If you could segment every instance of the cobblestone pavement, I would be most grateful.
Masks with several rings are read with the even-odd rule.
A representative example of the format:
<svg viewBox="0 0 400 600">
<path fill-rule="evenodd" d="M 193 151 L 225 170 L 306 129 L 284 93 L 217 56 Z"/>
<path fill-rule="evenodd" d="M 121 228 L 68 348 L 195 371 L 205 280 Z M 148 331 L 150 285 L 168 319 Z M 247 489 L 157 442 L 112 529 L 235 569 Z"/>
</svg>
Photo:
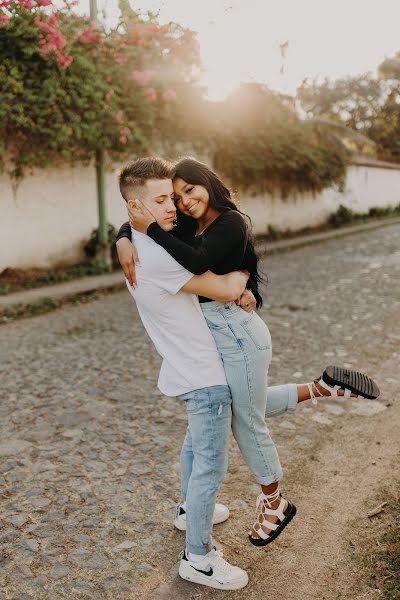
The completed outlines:
<svg viewBox="0 0 400 600">
<path fill-rule="evenodd" d="M 0 331 L 1 388 L 0 437 L 0 600 L 78 599 L 187 598 L 211 597 L 215 592 L 177 582 L 175 592 L 169 583 L 176 580 L 177 556 L 183 545 L 183 534 L 173 529 L 171 522 L 179 488 L 179 450 L 186 426 L 185 410 L 178 400 L 161 397 L 156 388 L 159 359 L 143 329 L 129 295 L 125 291 L 83 306 L 67 307 L 44 316 L 3 326 Z M 269 274 L 266 301 L 261 314 L 270 327 L 274 344 L 274 357 L 270 372 L 270 383 L 307 381 L 317 376 L 326 364 L 336 363 L 365 370 L 375 376 L 384 392 L 380 401 L 369 403 L 354 400 L 338 403 L 331 401 L 299 408 L 295 416 L 274 418 L 269 423 L 286 470 L 285 486 L 294 488 L 303 475 L 292 468 L 301 453 L 314 448 L 343 422 L 372 421 L 393 409 L 384 388 L 394 386 L 399 373 L 388 374 L 384 364 L 398 360 L 400 349 L 400 225 L 347 238 L 334 240 L 263 260 L 262 267 Z M 245 535 L 253 515 L 253 503 L 257 489 L 232 440 L 230 468 L 219 498 L 230 506 L 233 524 L 246 513 L 246 525 L 235 528 L 226 523 L 214 532 L 217 540 L 229 542 L 230 558 L 241 564 L 240 555 L 249 551 Z M 237 597 L 251 599 L 251 585 Z"/>
</svg>

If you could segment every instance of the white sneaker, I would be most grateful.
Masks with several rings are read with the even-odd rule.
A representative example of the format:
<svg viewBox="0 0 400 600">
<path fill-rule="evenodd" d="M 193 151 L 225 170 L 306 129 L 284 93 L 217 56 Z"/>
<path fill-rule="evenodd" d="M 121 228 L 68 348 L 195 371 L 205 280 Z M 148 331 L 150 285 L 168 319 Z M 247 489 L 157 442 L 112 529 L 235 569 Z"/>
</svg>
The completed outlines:
<svg viewBox="0 0 400 600">
<path fill-rule="evenodd" d="M 186 508 L 185 503 L 181 504 L 177 504 L 176 509 L 176 515 L 174 523 L 174 526 L 178 529 L 182 531 L 186 531 Z M 213 516 L 213 525 L 218 524 L 227 520 L 229 516 L 229 509 L 225 505 L 216 503 Z"/>
<path fill-rule="evenodd" d="M 180 577 L 188 581 L 214 588 L 226 590 L 233 590 L 240 589 L 246 586 L 248 582 L 248 576 L 246 572 L 237 566 L 233 566 L 223 559 L 222 551 L 213 549 L 212 551 L 205 555 L 204 559 L 198 562 L 189 561 L 186 549 L 181 554 L 181 559 L 179 569 L 179 573 Z"/>
</svg>

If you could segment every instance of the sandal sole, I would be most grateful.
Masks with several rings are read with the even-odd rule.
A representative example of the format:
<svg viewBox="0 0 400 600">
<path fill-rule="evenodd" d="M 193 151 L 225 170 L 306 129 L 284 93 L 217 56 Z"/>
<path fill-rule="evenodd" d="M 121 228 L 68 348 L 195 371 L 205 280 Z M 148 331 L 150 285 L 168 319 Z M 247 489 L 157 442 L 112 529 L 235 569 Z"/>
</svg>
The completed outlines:
<svg viewBox="0 0 400 600">
<path fill-rule="evenodd" d="M 376 399 L 380 394 L 379 388 L 373 380 L 363 373 L 340 367 L 334 366 L 328 366 L 324 371 L 321 378 L 329 385 L 337 385 L 351 390 L 349 391 L 368 399 Z"/>
<path fill-rule="evenodd" d="M 288 506 L 285 512 L 285 519 L 280 524 L 277 529 L 270 534 L 268 538 L 264 540 L 260 538 L 254 538 L 249 535 L 249 541 L 254 545 L 258 547 L 263 547 L 273 542 L 282 532 L 285 528 L 295 516 L 297 511 L 296 506 L 292 504 L 288 500 Z"/>
</svg>

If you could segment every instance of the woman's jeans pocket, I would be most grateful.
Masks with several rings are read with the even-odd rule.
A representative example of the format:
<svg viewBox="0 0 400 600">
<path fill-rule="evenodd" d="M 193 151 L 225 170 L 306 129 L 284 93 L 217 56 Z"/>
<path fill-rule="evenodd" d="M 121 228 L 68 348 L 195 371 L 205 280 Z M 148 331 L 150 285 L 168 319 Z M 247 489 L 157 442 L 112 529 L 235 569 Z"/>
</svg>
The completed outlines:
<svg viewBox="0 0 400 600">
<path fill-rule="evenodd" d="M 241 324 L 243 328 L 258 350 L 265 350 L 272 347 L 271 335 L 267 326 L 261 318 L 255 313 L 251 313 L 250 316 L 242 321 Z"/>
</svg>

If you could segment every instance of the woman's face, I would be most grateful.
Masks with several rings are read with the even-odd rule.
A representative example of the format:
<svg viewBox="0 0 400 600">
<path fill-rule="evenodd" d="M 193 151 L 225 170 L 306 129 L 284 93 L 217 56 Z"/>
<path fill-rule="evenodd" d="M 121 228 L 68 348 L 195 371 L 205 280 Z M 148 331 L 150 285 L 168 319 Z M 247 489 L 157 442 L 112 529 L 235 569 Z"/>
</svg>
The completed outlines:
<svg viewBox="0 0 400 600">
<path fill-rule="evenodd" d="M 174 195 L 175 205 L 180 212 L 195 219 L 199 219 L 205 215 L 209 207 L 209 195 L 207 189 L 201 185 L 195 185 L 187 182 L 178 177 L 173 180 Z"/>
</svg>

